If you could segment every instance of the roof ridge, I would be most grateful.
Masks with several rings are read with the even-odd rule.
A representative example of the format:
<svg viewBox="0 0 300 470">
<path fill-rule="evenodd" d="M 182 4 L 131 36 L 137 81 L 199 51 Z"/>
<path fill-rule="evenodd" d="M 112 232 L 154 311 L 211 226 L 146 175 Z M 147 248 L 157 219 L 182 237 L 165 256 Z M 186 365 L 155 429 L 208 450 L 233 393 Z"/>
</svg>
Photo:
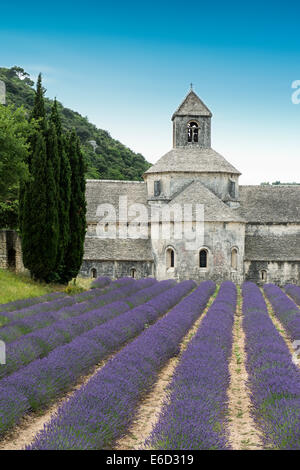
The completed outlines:
<svg viewBox="0 0 300 470">
<path fill-rule="evenodd" d="M 172 202 L 175 202 L 175 199 L 184 193 L 188 188 L 190 186 L 194 184 L 201 187 L 202 191 L 207 194 L 211 198 L 222 208 L 222 212 L 224 212 L 228 214 L 231 214 L 233 218 L 232 221 L 238 222 L 242 222 L 246 223 L 246 220 L 237 212 L 235 212 L 235 209 L 230 208 L 224 201 L 217 196 L 208 188 L 202 183 L 198 180 L 193 180 L 190 185 L 189 185 L 182 191 L 173 199 L 172 198 Z"/>
</svg>

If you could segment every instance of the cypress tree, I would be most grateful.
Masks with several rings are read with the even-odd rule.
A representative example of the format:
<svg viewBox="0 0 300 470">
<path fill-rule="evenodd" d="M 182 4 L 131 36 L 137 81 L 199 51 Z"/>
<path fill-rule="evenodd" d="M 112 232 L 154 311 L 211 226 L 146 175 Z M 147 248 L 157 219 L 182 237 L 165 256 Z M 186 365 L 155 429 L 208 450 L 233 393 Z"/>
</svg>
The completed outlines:
<svg viewBox="0 0 300 470">
<path fill-rule="evenodd" d="M 64 282 L 63 275 L 65 268 L 64 261 L 67 248 L 70 237 L 70 221 L 69 216 L 70 208 L 71 186 L 71 169 L 69 160 L 66 151 L 66 139 L 62 131 L 62 127 L 57 105 L 56 98 L 53 105 L 50 119 L 56 129 L 58 149 L 59 159 L 59 174 L 56 181 L 58 182 L 57 189 L 57 201 L 58 219 L 59 231 L 58 238 L 57 257 L 56 262 L 58 275 L 61 281 Z"/>
<path fill-rule="evenodd" d="M 46 117 L 44 102 L 44 96 L 45 90 L 42 85 L 42 77 L 40 72 L 38 77 L 37 84 L 37 88 L 35 93 L 35 97 L 34 104 L 30 117 L 32 123 L 34 119 L 37 120 L 36 132 L 33 132 L 29 140 L 31 151 L 28 156 L 28 169 L 31 174 L 31 163 L 34 151 L 35 151 L 37 136 L 38 132 L 44 131 L 46 123 L 45 117 Z M 19 198 L 19 224 L 21 235 L 26 229 L 23 227 L 24 223 L 27 227 L 27 221 L 24 220 L 24 216 L 29 217 L 30 211 L 29 212 L 30 196 L 29 198 L 30 185 L 28 182 L 20 181 Z M 27 256 L 25 253 L 25 259 Z M 23 255 L 24 258 L 24 252 Z"/>
<path fill-rule="evenodd" d="M 70 210 L 69 214 L 70 220 L 70 238 L 65 255 L 64 262 L 65 267 L 63 275 L 64 279 L 66 282 L 77 276 L 82 263 L 84 248 L 84 242 L 86 230 L 86 211 L 85 188 L 85 166 L 83 156 L 81 151 L 79 139 L 74 130 L 68 135 L 67 151 L 71 167 L 71 191 Z"/>
<path fill-rule="evenodd" d="M 44 280 L 48 282 L 55 279 L 55 275 L 58 239 L 57 185 L 56 180 L 59 169 L 58 147 L 55 127 L 52 123 L 48 128 L 46 121 L 43 95 L 44 91 L 41 81 L 41 75 L 39 75 L 37 89 L 32 117 L 39 122 L 37 129 L 31 142 L 31 155 L 29 166 L 31 180 L 22 186 L 21 192 L 20 215 L 20 225 L 24 266 L 30 270 L 32 276 L 37 279 Z"/>
<path fill-rule="evenodd" d="M 60 166 L 60 162 L 57 138 L 55 125 L 50 122 L 46 132 L 47 169 L 47 211 L 48 223 L 47 227 L 49 239 L 49 248 L 50 252 L 53 257 L 52 264 L 52 272 L 49 273 L 46 280 L 49 281 L 58 281 L 59 278 L 57 272 L 57 256 L 59 236 L 59 220 L 58 218 L 59 202 L 58 198 L 59 194 Z"/>
<path fill-rule="evenodd" d="M 46 122 L 46 116 L 44 100 L 44 95 L 46 90 L 43 88 L 42 83 L 42 77 L 41 72 L 38 77 L 37 83 L 37 87 L 33 109 L 31 114 L 31 118 L 34 119 L 39 120 L 41 128 L 45 128 Z"/>
<path fill-rule="evenodd" d="M 55 221 L 56 207 L 53 189 L 55 185 L 52 163 L 48 161 L 45 138 L 40 131 L 36 137 L 35 147 L 31 164 L 31 181 L 25 190 L 23 205 L 22 247 L 24 264 L 30 271 L 32 276 L 36 279 L 50 281 L 55 267 L 57 244 L 57 233 Z"/>
</svg>

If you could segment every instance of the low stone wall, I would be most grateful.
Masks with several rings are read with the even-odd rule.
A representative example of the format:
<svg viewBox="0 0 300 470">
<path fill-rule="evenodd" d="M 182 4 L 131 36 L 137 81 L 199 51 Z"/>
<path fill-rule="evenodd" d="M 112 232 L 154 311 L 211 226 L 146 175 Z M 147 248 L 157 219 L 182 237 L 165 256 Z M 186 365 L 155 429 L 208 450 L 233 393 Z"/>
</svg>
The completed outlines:
<svg viewBox="0 0 300 470">
<path fill-rule="evenodd" d="M 288 283 L 300 284 L 300 261 L 245 261 L 245 280 L 252 281 L 259 285 L 263 285 L 265 283 L 273 283 L 280 286 L 284 286 Z M 265 274 L 265 279 L 262 279 L 262 274 L 264 270 Z"/>
<path fill-rule="evenodd" d="M 137 279 L 152 276 L 154 275 L 153 263 L 149 261 L 118 261 L 84 260 L 80 271 L 79 275 L 83 277 L 104 276 L 108 276 L 112 278 L 118 278 L 127 276 L 131 276 L 137 278 Z"/>
<path fill-rule="evenodd" d="M 6 231 L 0 230 L 0 268 L 5 269 L 7 268 L 7 255 L 6 236 Z"/>
<path fill-rule="evenodd" d="M 0 268 L 5 269 L 11 269 L 17 272 L 22 272 L 26 271 L 25 266 L 24 268 L 22 257 L 21 240 L 19 236 L 16 231 L 10 230 L 0 230 Z"/>
</svg>

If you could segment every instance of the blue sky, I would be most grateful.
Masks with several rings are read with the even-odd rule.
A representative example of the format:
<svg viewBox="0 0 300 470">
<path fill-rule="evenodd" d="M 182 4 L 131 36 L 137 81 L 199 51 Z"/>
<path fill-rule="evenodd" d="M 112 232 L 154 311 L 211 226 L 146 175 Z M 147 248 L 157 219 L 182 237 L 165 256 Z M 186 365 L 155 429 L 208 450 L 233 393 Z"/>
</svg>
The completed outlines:
<svg viewBox="0 0 300 470">
<path fill-rule="evenodd" d="M 154 1 L 148 2 L 124 1 L 105 2 L 88 0 L 84 2 L 54 1 L 43 3 L 32 1 L 28 3 L 17 1 L 0 6 L 0 62 L 2 66 L 21 65 L 34 77 L 42 70 L 48 97 L 56 96 L 65 105 L 85 115 L 98 126 L 108 130 L 111 135 L 154 162 L 172 146 L 171 116 L 188 91 L 190 82 L 194 82 L 194 89 L 214 113 L 212 145 L 242 172 L 241 184 L 255 184 L 265 180 L 300 181 L 300 106 L 292 103 L 292 82 L 300 79 L 300 5 L 295 2 L 235 2 L 231 1 L 213 2 Z"/>
</svg>

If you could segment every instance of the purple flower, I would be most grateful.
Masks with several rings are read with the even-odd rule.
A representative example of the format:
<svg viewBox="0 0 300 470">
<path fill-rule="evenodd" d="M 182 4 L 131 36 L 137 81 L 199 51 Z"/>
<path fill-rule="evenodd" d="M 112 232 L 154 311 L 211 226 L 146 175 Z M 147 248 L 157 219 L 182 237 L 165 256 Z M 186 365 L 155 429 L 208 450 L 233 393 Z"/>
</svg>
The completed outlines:
<svg viewBox="0 0 300 470">
<path fill-rule="evenodd" d="M 57 347 L 42 359 L 35 360 L 28 365 L 6 377 L 0 381 L 0 400 L 3 406 L 0 410 L 0 435 L 8 430 L 11 425 L 19 420 L 25 412 L 44 406 L 75 382 L 93 366 L 118 349 L 128 341 L 136 336 L 146 328 L 195 287 L 195 283 L 191 281 L 185 281 L 161 293 L 151 300 L 142 305 L 123 313 L 101 325 L 96 327 L 72 340 L 69 344 Z M 12 395 L 14 391 L 21 396 L 22 408 L 15 410 L 15 404 L 11 405 L 11 400 L 5 401 L 7 397 Z M 148 284 L 142 280 L 134 282 L 141 286 Z M 54 342 L 56 341 L 56 329 L 53 328 Z M 10 406 L 14 407 L 10 415 Z M 163 284 L 165 290 L 166 284 Z"/>
<path fill-rule="evenodd" d="M 83 387 L 76 392 L 71 399 L 60 408 L 57 414 L 39 435 L 30 449 L 103 449 L 112 446 L 116 439 L 124 433 L 132 421 L 137 407 L 142 395 L 148 391 L 155 381 L 162 366 L 173 356 L 178 353 L 180 342 L 204 308 L 215 287 L 214 283 L 207 281 L 202 284 L 191 294 L 169 311 L 167 315 L 145 330 L 133 341 L 126 346 L 112 359 Z M 186 294 L 195 284 L 191 281 L 185 281 L 162 295 L 162 300 L 166 297 L 173 298 L 176 303 L 185 290 Z M 156 306 L 161 311 L 161 303 L 159 298 L 141 306 L 142 310 L 147 304 L 150 312 Z M 139 315 L 132 324 L 134 328 Z"/>
<path fill-rule="evenodd" d="M 133 307 L 141 304 L 169 288 L 173 285 L 173 281 L 166 281 L 151 283 L 150 287 L 140 290 L 146 284 L 140 280 L 129 285 L 125 285 L 111 292 L 109 296 L 105 295 L 105 300 L 108 305 L 102 307 L 104 296 L 96 297 L 88 302 L 76 304 L 69 308 L 69 314 L 71 309 L 72 317 L 59 320 L 61 312 L 47 313 L 28 317 L 0 330 L 0 338 L 7 340 L 10 333 L 14 332 L 17 324 L 17 330 L 21 335 L 21 330 L 36 330 L 8 344 L 6 350 L 7 364 L 0 366 L 0 378 L 20 369 L 34 360 L 45 356 L 55 348 L 71 341 L 76 337 L 128 310 Z M 126 297 L 130 295 L 125 301 L 116 301 L 112 303 L 112 299 L 121 299 Z M 38 329 L 42 323 L 49 324 L 47 327 Z M 84 304 L 84 310 L 81 308 Z"/>
<path fill-rule="evenodd" d="M 168 390 L 168 399 L 164 406 L 158 422 L 146 443 L 147 447 L 158 449 L 178 449 L 182 450 L 199 449 L 224 449 L 229 448 L 225 429 L 227 406 L 227 390 L 230 382 L 229 367 L 233 340 L 232 331 L 236 306 L 237 294 L 235 285 L 230 282 L 224 282 L 221 286 L 217 297 L 209 309 L 196 334 L 190 342 L 180 361 Z"/>
<path fill-rule="evenodd" d="M 251 391 L 252 413 L 255 420 L 263 435 L 264 442 L 267 447 L 278 449 L 300 449 L 300 372 L 298 368 L 293 362 L 288 347 L 269 316 L 266 304 L 259 288 L 249 281 L 243 284 L 243 312 L 244 316 L 243 327 L 245 332 L 246 366 L 249 378 L 249 386 Z M 273 288 L 265 286 L 268 292 L 274 292 Z"/>
<path fill-rule="evenodd" d="M 288 295 L 292 297 L 295 302 L 299 305 L 300 305 L 300 287 L 293 284 L 288 284 L 285 286 L 285 290 Z"/>
<path fill-rule="evenodd" d="M 300 310 L 296 304 L 277 286 L 273 284 L 267 284 L 263 287 L 268 298 L 272 305 L 275 314 L 278 318 L 287 331 L 293 341 L 296 340 L 300 340 Z"/>
</svg>

